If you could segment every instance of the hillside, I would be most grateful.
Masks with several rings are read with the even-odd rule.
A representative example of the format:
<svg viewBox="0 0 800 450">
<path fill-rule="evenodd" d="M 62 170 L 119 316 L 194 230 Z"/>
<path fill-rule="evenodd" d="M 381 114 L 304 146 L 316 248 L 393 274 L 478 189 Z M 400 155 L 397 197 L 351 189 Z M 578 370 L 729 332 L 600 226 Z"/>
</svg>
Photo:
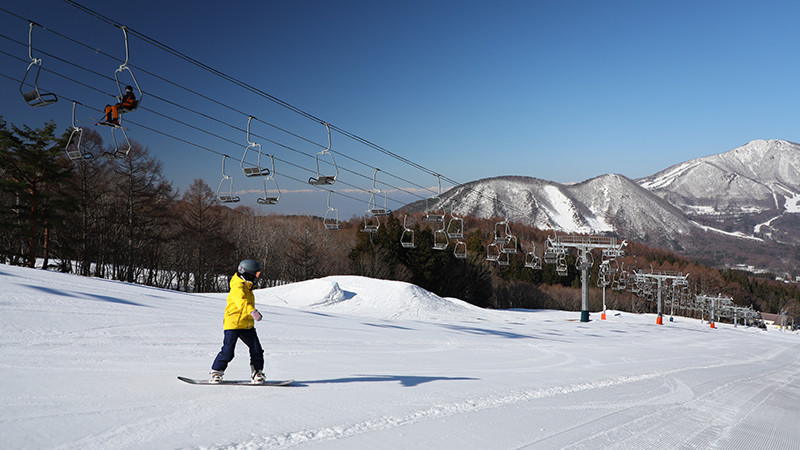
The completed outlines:
<svg viewBox="0 0 800 450">
<path fill-rule="evenodd" d="M 357 277 L 331 277 L 256 291 L 257 305 L 266 318 L 256 326 L 265 347 L 268 377 L 297 379 L 291 388 L 186 385 L 176 375 L 203 377 L 220 346 L 224 294 L 194 295 L 59 273 L 2 265 L 0 271 L 0 353 L 6 384 L 0 395 L 0 422 L 5 448 L 133 448 L 429 448 L 452 449 L 514 448 L 657 448 L 790 448 L 800 439 L 800 432 L 794 425 L 800 343 L 796 334 L 722 325 L 713 330 L 698 320 L 681 318 L 657 327 L 653 316 L 611 312 L 607 321 L 577 322 L 576 313 L 543 310 L 488 311 L 439 297 L 408 284 Z M 225 377 L 232 379 L 248 376 L 246 348 L 240 345 Z"/>
</svg>

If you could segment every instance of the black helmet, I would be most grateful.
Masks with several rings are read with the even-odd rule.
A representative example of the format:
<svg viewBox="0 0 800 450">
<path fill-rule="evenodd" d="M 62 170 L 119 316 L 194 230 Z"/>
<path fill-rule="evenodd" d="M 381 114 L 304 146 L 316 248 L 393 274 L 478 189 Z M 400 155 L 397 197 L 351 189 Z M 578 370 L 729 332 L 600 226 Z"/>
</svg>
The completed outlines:
<svg viewBox="0 0 800 450">
<path fill-rule="evenodd" d="M 133 91 L 133 87 L 131 85 L 127 85 L 129 86 L 126 86 L 125 91 L 127 92 L 131 92 Z"/>
<path fill-rule="evenodd" d="M 238 267 L 237 272 L 241 277 L 249 281 L 254 282 L 258 276 L 261 269 L 261 265 L 255 260 L 251 259 L 247 259 L 240 262 Z"/>
</svg>

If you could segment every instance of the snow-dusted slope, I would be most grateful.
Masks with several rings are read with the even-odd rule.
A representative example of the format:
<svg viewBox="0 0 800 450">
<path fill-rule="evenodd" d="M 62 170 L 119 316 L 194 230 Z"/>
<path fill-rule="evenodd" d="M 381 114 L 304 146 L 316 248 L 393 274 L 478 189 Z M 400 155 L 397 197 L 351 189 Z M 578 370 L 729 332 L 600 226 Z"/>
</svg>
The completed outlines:
<svg viewBox="0 0 800 450">
<path fill-rule="evenodd" d="M 676 208 L 622 175 L 613 174 L 598 177 L 576 184 L 567 185 L 529 177 L 509 176 L 480 180 L 455 187 L 442 195 L 444 208 L 459 214 L 468 214 L 486 218 L 499 217 L 545 229 L 582 233 L 615 233 L 631 239 L 645 239 L 658 244 L 679 239 L 696 227 Z M 411 211 L 424 209 L 424 201 L 410 206 Z"/>
<path fill-rule="evenodd" d="M 117 449 L 232 448 L 428 448 L 445 449 L 568 448 L 794 448 L 800 437 L 796 423 L 796 399 L 800 397 L 800 335 L 721 325 L 714 330 L 697 320 L 679 318 L 657 327 L 654 316 L 611 312 L 607 321 L 578 322 L 578 313 L 553 311 L 482 311 L 405 284 L 353 277 L 334 277 L 256 291 L 257 303 L 265 318 L 256 327 L 266 351 L 268 377 L 297 379 L 293 387 L 192 386 L 176 380 L 177 374 L 203 378 L 221 345 L 224 294 L 193 295 L 51 272 L 0 265 L 0 364 L 4 382 L 0 394 L 0 434 L 3 448 Z M 247 349 L 240 344 L 225 377 L 232 379 L 248 377 Z"/>
<path fill-rule="evenodd" d="M 796 204 L 795 200 L 800 194 L 800 145 L 782 140 L 756 140 L 728 152 L 691 160 L 674 166 L 638 181 L 640 185 L 677 206 L 689 214 L 710 215 L 744 215 L 770 211 L 792 211 Z"/>
</svg>

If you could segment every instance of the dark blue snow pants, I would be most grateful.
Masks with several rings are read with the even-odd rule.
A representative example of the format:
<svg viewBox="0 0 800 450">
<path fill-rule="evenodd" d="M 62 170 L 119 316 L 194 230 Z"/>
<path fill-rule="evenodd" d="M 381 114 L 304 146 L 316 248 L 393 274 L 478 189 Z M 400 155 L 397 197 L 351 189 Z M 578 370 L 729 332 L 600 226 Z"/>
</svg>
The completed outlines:
<svg viewBox="0 0 800 450">
<path fill-rule="evenodd" d="M 222 348 L 213 363 L 212 370 L 219 371 L 225 371 L 229 362 L 235 357 L 235 348 L 237 340 L 241 339 L 249 349 L 251 367 L 257 371 L 262 371 L 264 366 L 264 359 L 263 357 L 264 351 L 257 336 L 255 328 L 250 329 L 238 329 L 224 330 L 224 339 Z"/>
</svg>

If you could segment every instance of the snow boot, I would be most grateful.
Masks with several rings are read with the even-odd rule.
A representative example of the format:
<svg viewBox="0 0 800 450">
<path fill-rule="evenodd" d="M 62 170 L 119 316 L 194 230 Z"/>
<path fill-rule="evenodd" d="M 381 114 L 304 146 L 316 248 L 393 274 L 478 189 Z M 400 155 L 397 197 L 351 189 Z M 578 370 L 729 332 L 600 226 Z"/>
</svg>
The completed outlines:
<svg viewBox="0 0 800 450">
<path fill-rule="evenodd" d="M 221 371 L 212 370 L 210 373 L 210 377 L 209 382 L 212 383 L 220 383 L 222 380 L 224 373 L 225 372 Z"/>
<path fill-rule="evenodd" d="M 266 382 L 266 379 L 265 375 L 262 370 L 256 370 L 251 367 L 252 371 L 252 377 L 251 375 L 252 383 L 255 384 L 262 384 Z"/>
</svg>

